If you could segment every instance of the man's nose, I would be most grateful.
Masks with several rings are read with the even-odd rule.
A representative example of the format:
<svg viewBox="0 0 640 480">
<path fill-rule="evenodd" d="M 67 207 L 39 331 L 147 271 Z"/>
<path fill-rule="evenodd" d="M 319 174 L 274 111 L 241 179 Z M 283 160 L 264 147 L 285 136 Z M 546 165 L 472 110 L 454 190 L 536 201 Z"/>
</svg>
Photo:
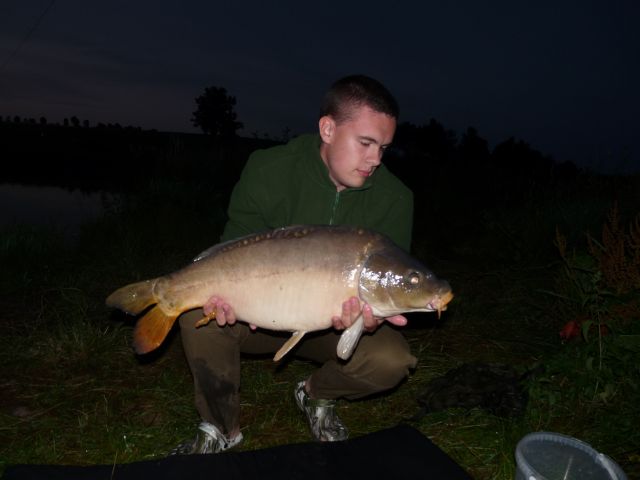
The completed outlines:
<svg viewBox="0 0 640 480">
<path fill-rule="evenodd" d="M 379 166 L 381 163 L 382 158 L 383 154 L 383 149 L 381 148 L 374 148 L 369 151 L 366 159 L 368 163 L 374 166 Z"/>
</svg>

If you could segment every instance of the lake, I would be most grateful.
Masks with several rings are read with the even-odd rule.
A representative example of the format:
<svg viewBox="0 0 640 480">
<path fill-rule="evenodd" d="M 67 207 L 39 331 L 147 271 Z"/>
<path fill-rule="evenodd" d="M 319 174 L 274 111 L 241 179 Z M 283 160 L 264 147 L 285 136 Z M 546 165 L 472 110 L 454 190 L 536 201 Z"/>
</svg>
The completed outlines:
<svg viewBox="0 0 640 480">
<path fill-rule="evenodd" d="M 58 187 L 9 184 L 0 184 L 0 229 L 10 225 L 47 226 L 60 228 L 71 233 L 77 232 L 80 224 L 100 216 L 104 210 L 103 199 L 105 194 L 99 192 L 95 193 L 86 193 L 79 190 L 72 191 Z"/>
</svg>

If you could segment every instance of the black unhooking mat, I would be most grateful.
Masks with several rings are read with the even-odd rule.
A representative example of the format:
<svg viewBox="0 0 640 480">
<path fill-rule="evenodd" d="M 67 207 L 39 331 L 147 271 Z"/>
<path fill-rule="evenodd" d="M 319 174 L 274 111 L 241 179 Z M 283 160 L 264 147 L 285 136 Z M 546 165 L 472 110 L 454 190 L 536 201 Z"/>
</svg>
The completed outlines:
<svg viewBox="0 0 640 480">
<path fill-rule="evenodd" d="M 305 443 L 280 446 L 261 450 L 207 455 L 174 456 L 160 459 L 126 464 L 93 466 L 15 465 L 6 467 L 3 479 L 8 480 L 137 480 L 148 478 L 155 480 L 182 479 L 196 480 L 203 479 L 251 479 L 350 480 L 359 478 L 392 480 L 411 479 L 425 479 L 468 480 L 472 478 L 463 469 L 419 431 L 410 426 L 401 425 L 342 442 L 328 443 Z"/>
</svg>

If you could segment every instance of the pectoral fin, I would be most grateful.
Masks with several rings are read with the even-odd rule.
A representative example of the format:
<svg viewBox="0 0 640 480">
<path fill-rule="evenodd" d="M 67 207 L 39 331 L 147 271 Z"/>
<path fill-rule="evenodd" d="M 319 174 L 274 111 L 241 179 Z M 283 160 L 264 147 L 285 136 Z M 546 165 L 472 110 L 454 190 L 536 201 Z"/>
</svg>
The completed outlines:
<svg viewBox="0 0 640 480">
<path fill-rule="evenodd" d="M 293 348 L 302 338 L 306 333 L 306 331 L 295 331 L 289 339 L 276 353 L 273 360 L 277 362 Z"/>
<path fill-rule="evenodd" d="M 215 319 L 216 315 L 216 311 L 214 309 L 214 311 L 209 314 L 210 315 L 205 315 L 199 320 L 195 323 L 195 327 L 198 328 L 202 326 L 206 326 L 211 320 Z"/>
<path fill-rule="evenodd" d="M 342 333 L 337 346 L 337 354 L 340 359 L 347 360 L 351 356 L 364 330 L 364 321 L 361 314 L 354 323 Z"/>
</svg>

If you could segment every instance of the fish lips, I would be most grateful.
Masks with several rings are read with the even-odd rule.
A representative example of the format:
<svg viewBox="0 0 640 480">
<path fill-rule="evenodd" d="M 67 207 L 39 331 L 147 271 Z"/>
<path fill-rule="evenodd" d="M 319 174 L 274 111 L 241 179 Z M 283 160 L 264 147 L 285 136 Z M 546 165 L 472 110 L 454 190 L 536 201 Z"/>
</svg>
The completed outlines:
<svg viewBox="0 0 640 480">
<path fill-rule="evenodd" d="M 442 291 L 438 293 L 438 295 L 427 304 L 427 308 L 431 311 L 438 311 L 438 318 L 440 318 L 441 312 L 446 310 L 447 306 L 454 296 L 447 282 L 443 282 L 446 286 L 441 287 Z"/>
</svg>

